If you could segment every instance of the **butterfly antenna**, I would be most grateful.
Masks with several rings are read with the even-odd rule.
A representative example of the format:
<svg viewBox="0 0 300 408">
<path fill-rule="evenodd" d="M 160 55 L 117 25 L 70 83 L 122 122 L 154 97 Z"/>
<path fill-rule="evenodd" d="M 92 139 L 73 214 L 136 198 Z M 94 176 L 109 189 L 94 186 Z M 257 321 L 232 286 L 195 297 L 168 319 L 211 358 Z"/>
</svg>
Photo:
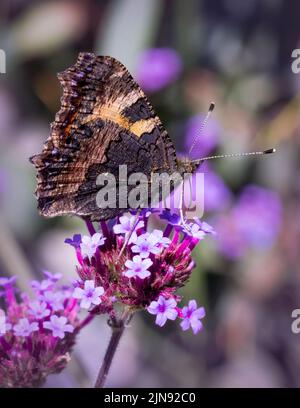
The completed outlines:
<svg viewBox="0 0 300 408">
<path fill-rule="evenodd" d="M 215 107 L 215 103 L 213 102 L 211 102 L 207 113 L 197 133 L 194 137 L 193 141 L 189 150 L 189 155 L 190 155 L 195 146 L 199 136 L 202 132 L 206 125 L 209 119 L 211 114 L 213 111 Z"/>
<path fill-rule="evenodd" d="M 230 154 L 218 155 L 210 156 L 202 158 L 197 160 L 194 160 L 191 162 L 197 165 L 201 164 L 202 162 L 206 160 L 210 160 L 222 158 L 235 158 L 247 156 L 251 156 L 262 155 L 271 154 L 276 152 L 276 148 L 272 148 L 262 151 L 251 152 L 237 153 Z"/>
</svg>

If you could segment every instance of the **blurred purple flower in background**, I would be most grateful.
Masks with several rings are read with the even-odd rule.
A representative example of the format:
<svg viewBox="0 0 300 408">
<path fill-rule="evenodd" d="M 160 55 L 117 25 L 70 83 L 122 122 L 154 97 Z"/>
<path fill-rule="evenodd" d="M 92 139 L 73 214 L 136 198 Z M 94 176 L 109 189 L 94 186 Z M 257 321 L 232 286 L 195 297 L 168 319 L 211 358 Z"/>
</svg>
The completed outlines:
<svg viewBox="0 0 300 408">
<path fill-rule="evenodd" d="M 204 174 L 204 183 L 203 194 L 200 199 L 203 200 L 204 212 L 213 212 L 222 211 L 229 207 L 232 200 L 232 192 L 220 176 L 218 176 L 205 162 L 196 172 Z M 197 180 L 196 173 L 194 173 L 189 180 L 184 181 L 184 203 L 186 204 L 197 201 L 199 205 L 199 185 L 197 185 Z M 176 224 L 176 223 L 181 220 L 174 215 L 174 219 L 168 219 L 169 222 Z M 163 215 L 168 217 L 167 212 Z M 173 191 L 170 195 L 174 195 Z"/>
<path fill-rule="evenodd" d="M 7 182 L 6 172 L 1 168 L 0 169 L 0 197 L 1 199 L 1 195 L 5 192 L 6 188 Z"/>
<path fill-rule="evenodd" d="M 90 315 L 84 320 L 80 321 L 78 316 L 79 310 L 78 302 L 72 296 L 73 288 L 66 289 L 54 282 L 50 286 L 43 284 L 44 280 L 38 285 L 32 285 L 35 291 L 35 295 L 33 300 L 25 293 L 21 293 L 20 297 L 15 296 L 14 278 L 1 278 L 0 284 L 4 289 L 3 293 L 5 310 L 0 309 L 0 387 L 34 387 L 41 386 L 49 374 L 57 373 L 64 369 L 70 358 L 70 353 L 73 347 L 78 332 L 94 317 Z M 59 298 L 63 306 L 60 312 L 53 308 L 52 302 L 48 301 L 47 293 Z"/>
<path fill-rule="evenodd" d="M 261 249 L 265 249 L 271 246 L 277 237 L 280 229 L 281 221 L 281 203 L 278 195 L 276 192 L 254 185 L 248 185 L 242 191 L 236 204 L 228 214 L 220 216 L 217 221 L 216 227 L 219 237 L 219 243 L 221 251 L 229 258 L 237 258 L 244 255 L 248 248 Z"/>
<path fill-rule="evenodd" d="M 249 243 L 255 247 L 269 247 L 274 241 L 278 234 L 281 222 L 281 205 L 279 197 L 276 192 L 254 185 L 250 185 L 244 188 L 233 211 L 233 215 L 237 222 L 241 233 Z"/>
<path fill-rule="evenodd" d="M 231 199 L 232 194 L 230 190 L 225 183 L 222 178 L 213 171 L 209 169 L 208 171 L 204 171 L 204 210 L 209 212 L 225 210 L 224 209 L 229 206 Z"/>
<path fill-rule="evenodd" d="M 153 48 L 145 51 L 141 54 L 136 73 L 136 79 L 144 91 L 149 92 L 154 92 L 158 91 L 177 79 L 182 69 L 182 63 L 181 59 L 176 51 L 170 48 Z"/>
<path fill-rule="evenodd" d="M 220 138 L 220 131 L 221 129 L 217 120 L 210 118 L 206 124 L 204 129 L 200 132 L 205 116 L 203 113 L 190 118 L 186 123 L 184 151 L 185 149 L 185 155 L 188 155 L 192 159 L 198 159 L 212 154 L 219 144 Z M 217 175 L 210 167 L 206 161 L 199 167 L 198 172 L 204 172 L 204 211 L 220 211 L 227 207 L 230 202 L 231 196 L 230 190 L 220 176 Z M 195 193 L 196 189 L 195 182 L 195 175 L 192 178 L 192 192 L 187 194 L 190 194 L 195 201 Z M 189 150 L 193 146 L 192 152 L 188 154 Z M 189 200 L 188 196 L 185 200 Z"/>
<path fill-rule="evenodd" d="M 187 122 L 186 126 L 185 135 L 185 151 L 188 152 L 192 146 L 195 139 L 197 140 L 195 144 L 191 153 L 191 158 L 196 159 L 206 156 L 212 152 L 217 146 L 219 141 L 220 127 L 218 123 L 214 118 L 210 118 L 200 135 L 199 131 L 200 131 L 205 116 L 204 114 L 200 114 L 190 118 Z"/>
<path fill-rule="evenodd" d="M 236 259 L 244 255 L 248 247 L 247 243 L 241 235 L 237 225 L 231 213 L 227 214 L 223 214 L 217 217 L 217 219 L 215 223 L 218 236 L 218 245 L 219 249 L 224 256 L 230 259 Z"/>
</svg>

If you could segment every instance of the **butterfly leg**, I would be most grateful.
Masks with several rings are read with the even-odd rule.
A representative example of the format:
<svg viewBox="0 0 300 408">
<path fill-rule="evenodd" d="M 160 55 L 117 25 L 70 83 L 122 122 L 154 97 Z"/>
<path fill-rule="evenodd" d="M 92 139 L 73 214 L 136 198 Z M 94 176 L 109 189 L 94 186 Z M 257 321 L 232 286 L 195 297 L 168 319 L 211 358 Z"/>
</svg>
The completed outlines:
<svg viewBox="0 0 300 408">
<path fill-rule="evenodd" d="M 183 201 L 184 187 L 182 182 L 182 185 L 180 197 L 179 213 L 180 215 L 181 223 L 185 230 L 188 230 L 186 231 L 191 232 L 191 229 L 189 225 L 186 221 L 186 219 L 183 212 Z"/>
<path fill-rule="evenodd" d="M 181 223 L 185 230 L 188 230 L 186 231 L 191 232 L 191 229 L 188 223 L 187 222 L 183 212 L 183 209 L 181 208 L 180 207 L 179 211 L 181 222 Z"/>
</svg>

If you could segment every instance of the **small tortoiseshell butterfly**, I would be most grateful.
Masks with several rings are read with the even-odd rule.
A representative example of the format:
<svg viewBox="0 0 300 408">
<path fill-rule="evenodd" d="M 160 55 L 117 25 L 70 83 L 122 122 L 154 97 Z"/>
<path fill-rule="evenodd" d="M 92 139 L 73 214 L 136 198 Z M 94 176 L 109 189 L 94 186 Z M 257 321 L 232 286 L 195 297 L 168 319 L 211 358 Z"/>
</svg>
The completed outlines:
<svg viewBox="0 0 300 408">
<path fill-rule="evenodd" d="M 51 133 L 44 145 L 42 152 L 32 157 L 31 161 L 37 169 L 37 190 L 38 208 L 41 214 L 48 217 L 66 214 L 76 215 L 92 221 L 108 220 L 127 210 L 123 208 L 99 208 L 95 199 L 99 188 L 96 183 L 97 176 L 102 173 L 110 173 L 118 177 L 118 169 L 120 165 L 127 165 L 128 174 L 140 172 L 146 175 L 151 184 L 151 173 L 193 173 L 204 159 L 180 161 L 177 157 L 173 143 L 144 93 L 128 71 L 120 62 L 110 56 L 96 56 L 91 53 L 80 53 L 76 64 L 58 75 L 63 88 L 63 93 L 60 109 L 51 125 Z"/>
</svg>

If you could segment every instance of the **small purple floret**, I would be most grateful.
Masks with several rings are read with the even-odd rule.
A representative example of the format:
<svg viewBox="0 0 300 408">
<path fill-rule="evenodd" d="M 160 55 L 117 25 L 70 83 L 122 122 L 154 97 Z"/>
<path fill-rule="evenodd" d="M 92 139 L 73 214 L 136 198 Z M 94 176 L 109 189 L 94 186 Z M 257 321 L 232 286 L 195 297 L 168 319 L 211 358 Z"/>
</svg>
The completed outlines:
<svg viewBox="0 0 300 408">
<path fill-rule="evenodd" d="M 180 325 L 184 331 L 188 330 L 190 327 L 195 335 L 196 334 L 203 328 L 202 322 L 199 320 L 204 318 L 205 316 L 205 311 L 204 307 L 197 308 L 197 304 L 195 300 L 190 300 L 188 304 L 188 306 L 183 307 L 182 311 L 181 312 L 183 320 Z"/>
<path fill-rule="evenodd" d="M 150 271 L 147 269 L 154 263 L 149 259 L 142 259 L 142 257 L 138 255 L 134 256 L 132 261 L 128 259 L 125 263 L 125 266 L 129 269 L 123 273 L 125 277 L 131 278 L 135 278 L 137 277 L 141 279 L 145 279 L 151 275 Z"/>
<path fill-rule="evenodd" d="M 164 296 L 160 295 L 157 301 L 152 301 L 150 304 L 147 309 L 150 314 L 156 315 L 156 324 L 160 326 L 160 327 L 164 326 L 167 320 L 167 319 L 174 320 L 177 318 L 178 312 L 176 308 L 177 304 L 174 298 L 167 299 L 166 300 Z"/>
<path fill-rule="evenodd" d="M 38 331 L 38 323 L 36 322 L 32 322 L 31 324 L 27 318 L 21 318 L 18 323 L 14 325 L 13 330 L 14 328 L 14 334 L 17 336 L 23 337 L 27 337 L 33 332 Z"/>
<path fill-rule="evenodd" d="M 95 289 L 95 284 L 93 280 L 86 280 L 84 283 L 84 288 L 78 287 L 75 288 L 73 295 L 74 298 L 81 300 L 80 305 L 81 308 L 88 309 L 93 305 L 99 305 L 101 302 L 101 297 L 104 293 L 104 288 L 102 287 L 96 287 Z"/>
<path fill-rule="evenodd" d="M 72 239 L 70 238 L 65 239 L 65 241 L 64 242 L 74 247 L 75 248 L 79 248 L 82 241 L 81 236 L 81 234 L 74 234 Z"/>
<path fill-rule="evenodd" d="M 74 327 L 70 324 L 67 323 L 68 321 L 66 317 L 62 316 L 60 317 L 56 315 L 52 315 L 49 321 L 43 323 L 43 327 L 48 330 L 52 331 L 53 338 L 54 337 L 58 337 L 62 340 L 65 336 L 65 333 L 71 333 L 74 331 Z"/>
</svg>

